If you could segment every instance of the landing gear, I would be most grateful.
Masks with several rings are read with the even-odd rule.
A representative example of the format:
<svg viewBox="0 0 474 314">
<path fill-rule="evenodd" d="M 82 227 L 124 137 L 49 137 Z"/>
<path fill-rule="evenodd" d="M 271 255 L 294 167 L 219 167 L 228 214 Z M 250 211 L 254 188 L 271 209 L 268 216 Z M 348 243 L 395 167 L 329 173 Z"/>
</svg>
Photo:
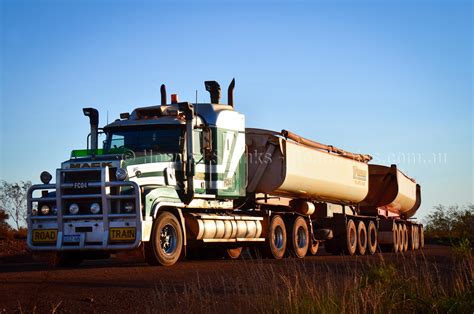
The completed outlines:
<svg viewBox="0 0 474 314">
<path fill-rule="evenodd" d="M 176 263 L 180 257 L 183 245 L 183 238 L 180 223 L 174 215 L 168 212 L 161 212 L 154 223 L 151 237 L 149 242 L 145 242 L 144 252 L 146 261 L 152 265 L 170 266 Z"/>
<path fill-rule="evenodd" d="M 236 248 L 231 248 L 226 250 L 226 257 L 229 259 L 237 259 L 241 256 L 243 248 L 242 247 L 238 247 Z"/>
</svg>

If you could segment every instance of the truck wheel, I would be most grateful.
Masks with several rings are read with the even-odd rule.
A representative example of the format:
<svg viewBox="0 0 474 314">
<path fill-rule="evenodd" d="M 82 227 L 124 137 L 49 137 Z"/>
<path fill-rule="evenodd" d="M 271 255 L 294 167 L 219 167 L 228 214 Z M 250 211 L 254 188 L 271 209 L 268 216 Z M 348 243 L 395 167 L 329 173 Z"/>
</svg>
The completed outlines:
<svg viewBox="0 0 474 314">
<path fill-rule="evenodd" d="M 58 252 L 54 253 L 50 260 L 50 264 L 54 267 L 72 267 L 80 265 L 83 261 L 83 258 L 80 252 L 70 252 L 67 251 L 63 252 Z"/>
<path fill-rule="evenodd" d="M 419 248 L 419 229 L 417 225 L 415 225 L 414 228 L 414 246 L 415 250 L 418 250 Z"/>
<path fill-rule="evenodd" d="M 363 221 L 359 221 L 358 223 L 357 230 L 357 253 L 360 255 L 364 255 L 367 249 L 367 231 L 365 225 Z"/>
<path fill-rule="evenodd" d="M 392 232 L 393 238 L 393 246 L 392 248 L 394 253 L 398 252 L 399 248 L 399 235 L 398 226 L 397 224 L 393 224 L 393 228 Z"/>
<path fill-rule="evenodd" d="M 424 232 L 423 227 L 421 224 L 419 227 L 419 247 L 420 249 L 424 248 L 425 243 L 424 242 Z"/>
<path fill-rule="evenodd" d="M 290 230 L 288 241 L 289 242 L 290 254 L 299 258 L 303 258 L 306 254 L 308 250 L 309 242 L 309 233 L 307 224 L 304 218 L 299 215 L 292 223 Z"/>
<path fill-rule="evenodd" d="M 154 223 L 150 241 L 145 243 L 145 259 L 149 264 L 154 265 L 170 266 L 176 263 L 179 258 L 180 257 L 183 245 L 183 240 L 181 227 L 179 222 L 175 216 L 168 212 L 162 212 L 157 218 Z"/>
<path fill-rule="evenodd" d="M 310 255 L 315 256 L 317 254 L 319 247 L 319 241 L 316 241 L 310 245 L 307 252 L 307 255 Z"/>
<path fill-rule="evenodd" d="M 377 232 L 375 224 L 373 221 L 370 221 L 368 225 L 367 232 L 367 246 L 369 254 L 372 255 L 376 253 L 377 247 Z"/>
<path fill-rule="evenodd" d="M 357 232 L 356 227 L 354 222 L 351 218 L 347 223 L 346 228 L 346 245 L 345 249 L 346 253 L 350 255 L 354 255 L 356 251 L 357 247 Z"/>
<path fill-rule="evenodd" d="M 398 252 L 403 252 L 404 245 L 405 239 L 404 235 L 403 230 L 402 224 L 397 224 L 397 226 L 399 237 L 398 248 Z"/>
<path fill-rule="evenodd" d="M 404 239 L 403 252 L 409 251 L 408 250 L 408 241 L 409 243 L 408 230 L 406 224 L 403 224 L 402 229 L 404 237 Z"/>
<path fill-rule="evenodd" d="M 237 259 L 241 256 L 243 248 L 242 247 L 238 247 L 236 248 L 231 248 L 226 250 L 226 257 L 230 259 Z"/>
<path fill-rule="evenodd" d="M 269 257 L 277 259 L 281 259 L 284 255 L 286 251 L 287 237 L 285 225 L 283 219 L 279 215 L 275 215 L 271 220 L 269 226 L 267 238 L 266 255 Z"/>
<path fill-rule="evenodd" d="M 411 251 L 415 250 L 415 240 L 414 242 L 415 236 L 415 232 L 414 225 L 411 225 L 409 228 L 410 232 L 409 233 L 409 248 Z"/>
</svg>

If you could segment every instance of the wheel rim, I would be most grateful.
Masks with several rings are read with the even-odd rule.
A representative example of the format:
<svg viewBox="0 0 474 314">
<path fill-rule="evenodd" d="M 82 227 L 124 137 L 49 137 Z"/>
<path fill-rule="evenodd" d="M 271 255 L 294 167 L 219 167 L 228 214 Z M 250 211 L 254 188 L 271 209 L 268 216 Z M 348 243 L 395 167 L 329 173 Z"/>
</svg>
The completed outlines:
<svg viewBox="0 0 474 314">
<path fill-rule="evenodd" d="M 273 242 L 275 246 L 277 249 L 281 249 L 283 246 L 283 231 L 281 227 L 280 226 L 276 226 L 275 230 L 274 228 L 273 238 Z"/>
<path fill-rule="evenodd" d="M 303 248 L 306 246 L 307 242 L 306 232 L 305 231 L 303 227 L 299 227 L 297 231 L 297 244 L 298 248 Z"/>
<path fill-rule="evenodd" d="M 160 247 L 163 253 L 167 255 L 170 255 L 174 253 L 176 249 L 177 245 L 177 234 L 176 229 L 170 224 L 166 224 L 162 229 L 160 235 Z"/>
</svg>

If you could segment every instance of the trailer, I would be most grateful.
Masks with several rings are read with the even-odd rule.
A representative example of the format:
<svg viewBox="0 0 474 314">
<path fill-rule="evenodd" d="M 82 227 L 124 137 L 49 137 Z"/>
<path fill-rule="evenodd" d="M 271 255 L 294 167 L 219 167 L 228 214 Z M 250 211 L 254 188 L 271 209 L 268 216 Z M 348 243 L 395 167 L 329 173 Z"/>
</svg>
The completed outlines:
<svg viewBox="0 0 474 314">
<path fill-rule="evenodd" d="M 95 108 L 83 108 L 84 114 L 89 117 L 91 129 L 86 149 L 75 150 L 56 172 L 56 182 L 51 184 L 52 175 L 46 171 L 40 174 L 41 184 L 32 186 L 28 192 L 28 246 L 32 251 L 54 251 L 54 265 L 76 265 L 86 258 L 103 257 L 115 252 L 141 248 L 146 261 L 152 265 L 172 266 L 182 257 L 194 257 L 209 253 L 224 254 L 229 258 L 238 258 L 245 247 L 255 247 L 265 256 L 278 259 L 290 256 L 298 258 L 316 254 L 321 243 L 327 251 L 336 254 L 361 255 L 387 251 L 402 252 L 424 247 L 423 226 L 412 219 L 421 204 L 421 187 L 396 167 L 371 164 L 371 155 L 353 153 L 301 137 L 287 130 L 277 131 L 246 128 L 245 116 L 234 109 L 233 93 L 235 80 L 229 85 L 227 104 L 220 104 L 221 89 L 216 81 L 206 81 L 205 86 L 211 97 L 211 103 L 180 102 L 175 93 L 168 104 L 165 85 L 161 86 L 161 104 L 137 108 L 130 113 L 122 113 L 118 119 L 102 128 L 98 127 L 99 113 Z M 101 149 L 98 144 L 99 133 L 106 137 Z"/>
</svg>

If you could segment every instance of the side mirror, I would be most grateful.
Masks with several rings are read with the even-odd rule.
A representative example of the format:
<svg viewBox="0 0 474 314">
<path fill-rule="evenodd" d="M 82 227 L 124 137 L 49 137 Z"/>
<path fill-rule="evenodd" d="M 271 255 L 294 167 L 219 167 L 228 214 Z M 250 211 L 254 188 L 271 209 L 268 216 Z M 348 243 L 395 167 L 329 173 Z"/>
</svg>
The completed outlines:
<svg viewBox="0 0 474 314">
<path fill-rule="evenodd" d="M 213 156 L 212 143 L 212 133 L 210 128 L 208 127 L 203 127 L 202 130 L 201 136 L 202 148 L 202 152 L 201 152 L 204 157 L 205 160 L 208 161 L 212 160 Z"/>
</svg>

